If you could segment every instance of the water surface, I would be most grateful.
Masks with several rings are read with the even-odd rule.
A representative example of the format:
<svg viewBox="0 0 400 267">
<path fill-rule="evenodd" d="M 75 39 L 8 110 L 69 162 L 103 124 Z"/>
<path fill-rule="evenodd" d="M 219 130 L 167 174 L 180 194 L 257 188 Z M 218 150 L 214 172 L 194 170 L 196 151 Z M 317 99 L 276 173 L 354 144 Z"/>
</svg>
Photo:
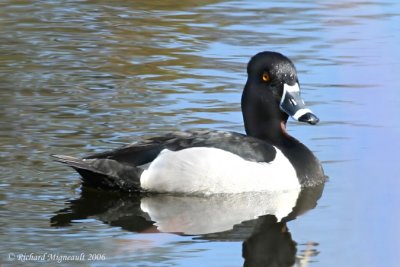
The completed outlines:
<svg viewBox="0 0 400 267">
<path fill-rule="evenodd" d="M 52 253 L 60 255 L 102 254 L 106 260 L 69 262 L 63 264 L 111 265 L 128 262 L 135 266 L 242 266 L 257 248 L 263 248 L 261 255 L 274 255 L 283 259 L 282 265 L 311 266 L 399 266 L 398 254 L 400 246 L 398 178 L 399 172 L 398 156 L 400 131 L 398 81 L 400 65 L 400 4 L 394 0 L 380 1 L 298 2 L 260 3 L 256 1 L 165 1 L 158 3 L 147 1 L 5 1 L 0 2 L 0 166 L 1 170 L 0 191 L 0 264 L 13 265 L 11 255 Z M 246 76 L 245 67 L 250 57 L 262 50 L 279 51 L 290 57 L 298 69 L 303 97 L 322 122 L 315 127 L 289 122 L 289 131 L 311 149 L 322 162 L 329 179 L 323 191 L 301 193 L 313 200 L 289 216 L 286 223 L 276 223 L 270 214 L 249 213 L 253 208 L 243 209 L 240 216 L 218 228 L 212 228 L 213 220 L 221 223 L 221 212 L 207 207 L 192 207 L 190 199 L 160 201 L 180 214 L 195 209 L 206 211 L 203 222 L 189 214 L 161 227 L 164 217 L 157 213 L 158 222 L 144 208 L 157 210 L 157 199 L 82 191 L 78 175 L 71 170 L 51 161 L 48 154 L 57 153 L 80 156 L 113 148 L 143 138 L 174 130 L 206 128 L 243 132 L 240 99 Z M 18 261 L 18 264 L 39 265 L 37 261 Z"/>
</svg>

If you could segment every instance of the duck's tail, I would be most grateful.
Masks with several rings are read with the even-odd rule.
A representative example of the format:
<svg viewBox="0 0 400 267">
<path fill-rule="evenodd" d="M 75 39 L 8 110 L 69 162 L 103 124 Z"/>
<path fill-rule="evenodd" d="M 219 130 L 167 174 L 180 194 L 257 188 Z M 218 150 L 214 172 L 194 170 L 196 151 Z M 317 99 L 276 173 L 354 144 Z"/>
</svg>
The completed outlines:
<svg viewBox="0 0 400 267">
<path fill-rule="evenodd" d="M 140 176 L 142 171 L 135 166 L 126 164 L 112 159 L 80 159 L 68 156 L 60 155 L 51 155 L 54 159 L 54 160 L 68 165 L 76 170 L 81 175 L 83 183 L 81 184 L 84 186 L 104 189 L 109 190 L 114 190 L 132 192 L 137 192 L 141 191 L 140 182 Z"/>
</svg>

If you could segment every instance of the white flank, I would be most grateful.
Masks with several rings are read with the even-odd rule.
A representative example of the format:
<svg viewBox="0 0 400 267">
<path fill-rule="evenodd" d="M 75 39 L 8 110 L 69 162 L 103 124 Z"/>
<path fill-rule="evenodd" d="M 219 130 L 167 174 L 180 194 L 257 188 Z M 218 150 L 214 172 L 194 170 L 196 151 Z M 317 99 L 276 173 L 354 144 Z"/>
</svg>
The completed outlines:
<svg viewBox="0 0 400 267">
<path fill-rule="evenodd" d="M 290 189 L 301 188 L 293 167 L 288 160 L 279 149 L 275 148 L 277 152 L 275 159 L 269 163 L 263 163 L 248 161 L 235 154 L 217 148 L 197 147 L 176 151 L 172 151 L 165 149 L 159 155 L 150 165 L 148 169 L 144 171 L 141 177 L 141 184 L 142 188 L 153 192 L 169 192 L 195 194 L 234 193 L 264 191 L 285 190 Z"/>
</svg>

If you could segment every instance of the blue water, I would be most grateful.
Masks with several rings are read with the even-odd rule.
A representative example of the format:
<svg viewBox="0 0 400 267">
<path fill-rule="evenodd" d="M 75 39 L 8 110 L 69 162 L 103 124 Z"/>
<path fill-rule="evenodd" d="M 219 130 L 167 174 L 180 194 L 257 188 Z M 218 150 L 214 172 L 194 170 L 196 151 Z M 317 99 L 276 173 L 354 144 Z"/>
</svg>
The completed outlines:
<svg viewBox="0 0 400 267">
<path fill-rule="evenodd" d="M 265 249 L 274 233 L 282 233 L 282 246 L 278 245 L 274 255 L 285 255 L 284 259 L 294 259 L 295 266 L 399 266 L 400 238 L 399 165 L 400 133 L 398 81 L 400 66 L 400 4 L 396 1 L 361 1 L 317 2 L 313 1 L 266 3 L 254 1 L 214 1 L 154 2 L 140 1 L 74 1 L 61 3 L 57 1 L 4 1 L 0 3 L 0 164 L 1 171 L 0 190 L 0 266 L 27 265 L 42 265 L 41 261 L 27 258 L 30 254 L 85 255 L 84 261 L 61 261 L 65 265 L 81 264 L 96 266 L 126 264 L 133 266 L 244 266 L 243 243 L 259 244 Z M 79 176 L 71 170 L 51 161 L 48 154 L 57 153 L 79 156 L 112 148 L 143 138 L 175 130 L 206 128 L 243 132 L 240 97 L 246 78 L 245 66 L 252 55 L 263 50 L 279 51 L 291 58 L 297 66 L 304 100 L 320 118 L 322 123 L 314 127 L 290 121 L 289 132 L 309 147 L 321 161 L 329 179 L 315 207 L 278 229 L 272 224 L 256 229 L 269 220 L 269 216 L 254 220 L 238 221 L 227 230 L 217 234 L 186 235 L 178 232 L 189 225 L 211 227 L 211 219 L 225 218 L 218 211 L 203 217 L 205 222 L 179 218 L 173 222 L 174 234 L 160 231 L 162 221 L 153 221 L 142 210 L 142 199 L 83 192 L 80 186 Z M 88 261 L 89 253 L 105 258 Z M 294 254 L 282 250 L 286 246 L 295 248 Z M 57 261 L 51 260 L 44 264 L 55 265 Z"/>
</svg>

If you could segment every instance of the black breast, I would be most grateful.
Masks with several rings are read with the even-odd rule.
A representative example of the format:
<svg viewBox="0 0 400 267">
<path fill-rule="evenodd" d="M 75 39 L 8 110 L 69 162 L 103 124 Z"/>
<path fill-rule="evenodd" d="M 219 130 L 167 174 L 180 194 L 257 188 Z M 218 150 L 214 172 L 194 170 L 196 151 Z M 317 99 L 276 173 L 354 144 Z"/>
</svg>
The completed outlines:
<svg viewBox="0 0 400 267">
<path fill-rule="evenodd" d="M 309 149 L 303 144 L 294 138 L 292 137 L 287 137 L 282 143 L 277 146 L 282 152 L 289 160 L 295 169 L 301 185 L 304 186 L 312 186 L 323 183 L 326 179 L 326 177 L 319 161 Z"/>
</svg>

